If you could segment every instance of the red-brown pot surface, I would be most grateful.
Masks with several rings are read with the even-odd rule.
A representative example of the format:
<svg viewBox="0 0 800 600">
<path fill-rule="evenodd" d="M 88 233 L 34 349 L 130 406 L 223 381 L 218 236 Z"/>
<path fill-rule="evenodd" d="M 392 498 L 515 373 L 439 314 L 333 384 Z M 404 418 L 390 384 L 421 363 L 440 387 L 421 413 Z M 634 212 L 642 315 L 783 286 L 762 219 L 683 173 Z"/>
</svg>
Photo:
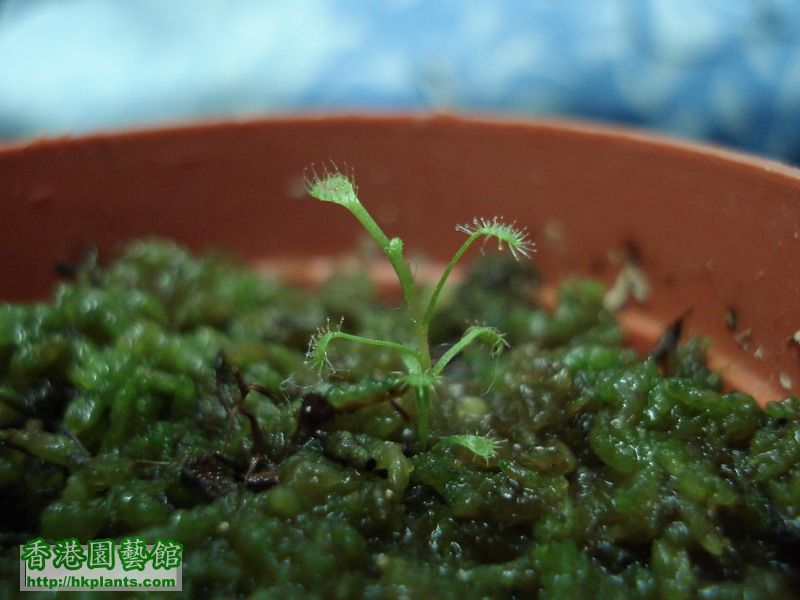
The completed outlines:
<svg viewBox="0 0 800 600">
<path fill-rule="evenodd" d="M 390 233 L 402 236 L 408 248 L 439 260 L 448 258 L 461 238 L 452 226 L 479 216 L 501 215 L 529 228 L 540 249 L 535 257 L 549 282 L 571 273 L 591 274 L 611 283 L 620 267 L 608 258 L 615 249 L 634 249 L 652 290 L 646 303 L 623 310 L 621 317 L 635 344 L 650 344 L 668 324 L 691 307 L 685 331 L 711 338 L 713 363 L 732 385 L 751 392 L 762 402 L 800 390 L 800 347 L 791 338 L 800 328 L 800 171 L 769 161 L 702 146 L 680 143 L 615 128 L 560 122 L 494 120 L 439 116 L 338 116 L 281 118 L 28 142 L 0 148 L 0 300 L 44 298 L 54 286 L 53 261 L 73 259 L 88 245 L 110 253 L 132 238 L 164 235 L 196 249 L 224 247 L 252 261 L 334 256 L 352 249 L 359 233 L 355 222 L 346 212 L 303 200 L 303 168 L 312 161 L 335 159 L 355 168 L 362 200 Z"/>
</svg>

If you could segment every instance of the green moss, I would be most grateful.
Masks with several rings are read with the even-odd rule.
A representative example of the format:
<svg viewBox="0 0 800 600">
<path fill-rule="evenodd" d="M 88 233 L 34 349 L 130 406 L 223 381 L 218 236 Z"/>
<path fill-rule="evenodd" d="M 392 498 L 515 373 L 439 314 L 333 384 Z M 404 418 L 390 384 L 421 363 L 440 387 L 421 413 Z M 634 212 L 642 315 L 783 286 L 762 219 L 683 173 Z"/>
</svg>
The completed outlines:
<svg viewBox="0 0 800 600">
<path fill-rule="evenodd" d="M 267 598 L 498 597 L 587 598 L 793 598 L 800 583 L 800 400 L 791 397 L 761 411 L 750 396 L 720 392 L 719 377 L 706 368 L 703 341 L 689 339 L 660 366 L 623 347 L 616 320 L 602 308 L 602 290 L 595 282 L 567 281 L 551 314 L 529 300 L 538 278 L 530 267 L 494 256 L 479 261 L 460 289 L 442 296 L 431 334 L 434 359 L 463 333 L 467 319 L 506 331 L 513 348 L 498 359 L 468 348 L 444 373 L 431 406 L 431 430 L 442 437 L 476 432 L 500 441 L 496 456 L 482 458 L 455 444 L 415 445 L 414 402 L 406 383 L 390 373 L 404 370 L 396 352 L 352 345 L 333 358 L 339 369 L 323 380 L 304 363 L 308 339 L 331 316 L 345 315 L 348 331 L 367 337 L 409 341 L 409 325 L 402 312 L 378 302 L 368 281 L 340 276 L 313 293 L 289 289 L 218 256 L 195 258 L 173 244 L 154 241 L 135 244 L 106 269 L 88 264 L 46 304 L 0 306 L 0 523 L 2 596 L 13 594 L 17 573 L 16 545 L 36 536 L 94 538 L 134 534 L 174 539 L 185 545 L 184 589 L 191 594 Z"/>
</svg>

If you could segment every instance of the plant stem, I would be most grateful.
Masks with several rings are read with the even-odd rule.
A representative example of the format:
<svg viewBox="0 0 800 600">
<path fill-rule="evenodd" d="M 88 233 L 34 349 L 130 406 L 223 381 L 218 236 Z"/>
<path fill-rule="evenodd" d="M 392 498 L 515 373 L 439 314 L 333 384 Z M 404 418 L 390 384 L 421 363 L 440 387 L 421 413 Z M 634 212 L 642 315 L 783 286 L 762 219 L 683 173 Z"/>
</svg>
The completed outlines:
<svg viewBox="0 0 800 600">
<path fill-rule="evenodd" d="M 487 338 L 494 345 L 501 348 L 508 345 L 503 336 L 496 331 L 493 327 L 481 326 L 472 326 L 465 332 L 460 340 L 454 344 L 446 351 L 432 368 L 432 372 L 435 376 L 439 376 L 447 365 L 461 352 L 475 340 L 481 338 Z"/>
<path fill-rule="evenodd" d="M 419 443 L 423 450 L 427 448 L 429 437 L 429 420 L 430 398 L 431 392 L 430 388 L 423 387 L 415 388 L 415 398 L 417 418 L 417 434 Z"/>
<path fill-rule="evenodd" d="M 338 340 L 343 340 L 361 344 L 386 348 L 395 350 L 417 361 L 421 360 L 419 354 L 411 348 L 399 343 L 360 336 L 339 331 L 333 331 L 326 334 L 329 341 Z"/>
<path fill-rule="evenodd" d="M 410 312 L 416 339 L 421 366 L 424 371 L 430 369 L 432 364 L 430 353 L 428 337 L 428 328 L 422 314 L 419 293 L 409 266 L 403 255 L 403 242 L 398 238 L 389 239 L 362 204 L 358 202 L 346 206 L 378 244 L 389 260 L 400 282 L 404 297 Z"/>
<path fill-rule="evenodd" d="M 346 206 L 378 244 L 389 260 L 398 278 L 409 310 L 416 339 L 417 351 L 416 355 L 421 372 L 426 373 L 432 369 L 428 335 L 428 321 L 424 318 L 418 290 L 412 273 L 403 253 L 402 239 L 394 238 L 390 240 L 361 203 L 357 202 Z M 415 387 L 415 400 L 418 440 L 422 448 L 427 448 L 429 436 L 430 389 L 425 387 Z"/>
<path fill-rule="evenodd" d="M 475 240 L 482 236 L 481 232 L 476 232 L 471 234 L 453 256 L 445 269 L 436 286 L 428 302 L 426 309 L 422 318 L 426 331 L 429 326 L 439 296 L 450 274 L 457 263 L 463 255 L 469 248 Z"/>
</svg>

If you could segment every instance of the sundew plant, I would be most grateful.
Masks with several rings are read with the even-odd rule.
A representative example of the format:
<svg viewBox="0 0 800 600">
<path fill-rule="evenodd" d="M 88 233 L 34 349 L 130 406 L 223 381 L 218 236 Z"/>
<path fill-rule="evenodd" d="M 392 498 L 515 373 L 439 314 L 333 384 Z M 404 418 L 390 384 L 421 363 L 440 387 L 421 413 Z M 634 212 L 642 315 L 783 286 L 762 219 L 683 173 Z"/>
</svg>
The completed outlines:
<svg viewBox="0 0 800 600">
<path fill-rule="evenodd" d="M 332 343 L 342 341 L 384 348 L 398 353 L 406 370 L 401 380 L 414 392 L 417 434 L 420 445 L 425 448 L 429 441 L 429 413 L 431 400 L 435 394 L 437 384 L 448 364 L 467 347 L 474 342 L 481 342 L 487 345 L 492 356 L 498 356 L 508 345 L 504 334 L 493 327 L 478 325 L 469 326 L 460 338 L 434 361 L 430 350 L 429 330 L 438 299 L 456 264 L 476 241 L 493 239 L 497 241 L 498 249 L 508 248 L 515 258 L 528 258 L 535 248 L 526 231 L 496 217 L 489 219 L 474 219 L 471 224 L 456 226 L 457 230 L 466 234 L 467 238 L 452 257 L 429 296 L 425 299 L 405 257 L 403 241 L 397 237 L 389 238 L 360 201 L 352 170 L 341 171 L 334 166 L 323 166 L 321 175 L 312 167 L 306 178 L 307 194 L 318 200 L 340 205 L 353 214 L 387 257 L 399 281 L 413 328 L 413 344 L 407 344 L 394 341 L 364 337 L 328 327 L 322 329 L 310 340 L 308 360 L 320 369 L 331 367 L 327 352 Z M 484 436 L 457 435 L 442 439 L 438 442 L 462 445 L 483 458 L 491 457 L 496 449 L 496 441 Z"/>
</svg>

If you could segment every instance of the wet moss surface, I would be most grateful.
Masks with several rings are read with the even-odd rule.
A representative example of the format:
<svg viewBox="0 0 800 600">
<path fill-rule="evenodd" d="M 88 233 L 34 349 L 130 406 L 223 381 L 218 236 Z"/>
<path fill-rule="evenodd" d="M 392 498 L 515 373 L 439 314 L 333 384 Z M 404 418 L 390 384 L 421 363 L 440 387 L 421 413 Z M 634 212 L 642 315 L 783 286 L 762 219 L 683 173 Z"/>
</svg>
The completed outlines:
<svg viewBox="0 0 800 600">
<path fill-rule="evenodd" d="M 795 598 L 800 587 L 800 402 L 792 397 L 761 410 L 746 394 L 720 392 L 720 378 L 705 367 L 703 341 L 688 340 L 658 364 L 624 347 L 614 317 L 602 308 L 602 287 L 591 281 L 565 281 L 555 311 L 544 311 L 530 300 L 538 279 L 531 267 L 497 256 L 477 262 L 463 285 L 443 297 L 433 330 L 434 350 L 458 338 L 467 323 L 479 321 L 506 331 L 512 349 L 496 359 L 470 349 L 447 369 L 431 408 L 432 437 L 477 432 L 502 440 L 496 459 L 482 460 L 460 447 L 419 447 L 414 437 L 413 402 L 393 373 L 400 369 L 395 356 L 378 350 L 344 346 L 330 352 L 337 371 L 322 378 L 304 362 L 309 338 L 328 316 L 342 316 L 347 331 L 401 341 L 410 335 L 404 312 L 378 301 L 367 279 L 343 274 L 314 292 L 289 289 L 217 256 L 195 257 L 167 242 L 136 243 L 108 267 L 84 264 L 47 304 L 0 306 L 0 521 L 2 596 L 14 595 L 18 585 L 18 545 L 34 537 L 87 539 L 139 534 L 149 539 L 168 538 L 184 543 L 184 591 L 197 596 L 251 596 L 259 598 L 513 598 Z"/>
</svg>

